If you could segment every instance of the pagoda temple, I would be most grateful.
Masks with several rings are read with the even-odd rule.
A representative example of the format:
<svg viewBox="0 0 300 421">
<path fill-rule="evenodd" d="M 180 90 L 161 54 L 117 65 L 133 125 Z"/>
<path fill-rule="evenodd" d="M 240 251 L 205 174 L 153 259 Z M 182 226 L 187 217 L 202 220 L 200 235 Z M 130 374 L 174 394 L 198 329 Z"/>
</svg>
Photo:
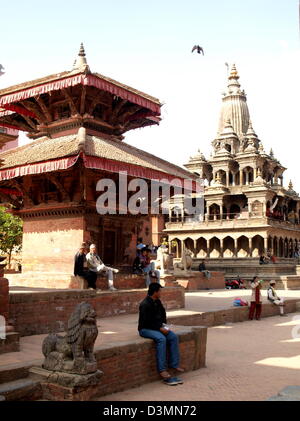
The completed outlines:
<svg viewBox="0 0 300 421">
<path fill-rule="evenodd" d="M 245 93 L 239 82 L 239 75 L 234 64 L 229 75 L 227 89 L 223 96 L 217 136 L 212 142 L 213 152 L 210 158 L 206 158 L 200 151 L 184 166 L 205 180 L 206 185 L 204 194 L 205 204 L 205 213 L 200 221 L 185 214 L 180 196 L 174 197 L 170 206 L 169 222 L 165 226 L 175 253 L 180 256 L 183 245 L 192 251 L 195 259 L 207 258 L 211 262 L 216 259 L 225 263 L 230 258 L 240 258 L 257 259 L 260 255 L 269 253 L 281 259 L 293 258 L 300 245 L 300 199 L 291 182 L 287 189 L 283 185 L 283 174 L 286 169 L 279 161 L 272 150 L 266 153 L 262 142 L 256 133 L 251 122 Z"/>
<path fill-rule="evenodd" d="M 190 172 L 124 142 L 124 134 L 130 130 L 159 124 L 161 103 L 157 99 L 137 90 L 98 73 L 92 73 L 88 64 L 82 44 L 72 70 L 63 72 L 0 90 L 0 143 L 9 130 L 26 132 L 32 142 L 20 147 L 2 152 L 0 156 L 2 164 L 0 171 L 0 202 L 11 206 L 13 212 L 23 219 L 22 275 L 36 278 L 43 274 L 56 274 L 58 278 L 72 274 L 74 255 L 82 241 L 96 244 L 100 255 L 106 264 L 115 265 L 130 264 L 135 255 L 137 237 L 142 237 L 146 244 L 158 244 L 164 225 L 163 215 L 101 214 L 96 211 L 97 192 L 96 188 L 98 180 L 110 178 L 118 185 L 120 172 L 127 173 L 128 183 L 134 178 L 143 178 L 148 184 L 153 180 L 191 179 Z"/>
</svg>

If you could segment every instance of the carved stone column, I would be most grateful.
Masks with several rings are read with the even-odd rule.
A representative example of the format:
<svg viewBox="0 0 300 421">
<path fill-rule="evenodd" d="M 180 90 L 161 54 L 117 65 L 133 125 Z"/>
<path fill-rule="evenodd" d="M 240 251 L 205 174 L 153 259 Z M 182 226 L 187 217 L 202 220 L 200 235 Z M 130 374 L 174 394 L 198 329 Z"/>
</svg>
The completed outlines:
<svg viewBox="0 0 300 421">
<path fill-rule="evenodd" d="M 252 238 L 253 237 L 249 238 L 249 257 L 252 257 L 253 249 Z"/>
<path fill-rule="evenodd" d="M 238 244 L 238 239 L 236 238 L 234 238 L 234 257 L 237 257 L 237 251 L 238 245 L 237 242 Z"/>
</svg>

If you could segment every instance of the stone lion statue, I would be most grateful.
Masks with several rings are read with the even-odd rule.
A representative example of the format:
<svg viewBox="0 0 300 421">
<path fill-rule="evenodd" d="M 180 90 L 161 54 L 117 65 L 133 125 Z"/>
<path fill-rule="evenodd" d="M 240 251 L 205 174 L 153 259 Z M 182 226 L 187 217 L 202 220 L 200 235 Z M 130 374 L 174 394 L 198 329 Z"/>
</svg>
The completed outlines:
<svg viewBox="0 0 300 421">
<path fill-rule="evenodd" d="M 186 249 L 184 251 L 183 249 L 182 257 L 180 262 L 174 263 L 174 269 L 182 269 L 185 271 L 191 271 L 192 269 L 193 258 L 192 257 L 192 253 L 190 250 Z"/>
<path fill-rule="evenodd" d="M 82 302 L 76 306 L 68 321 L 67 335 L 63 337 L 57 334 L 49 334 L 44 340 L 42 346 L 42 351 L 45 357 L 43 368 L 50 370 L 60 371 L 64 371 L 77 374 L 85 374 L 93 372 L 97 370 L 96 360 L 93 352 L 94 348 L 94 344 L 98 335 L 98 331 L 96 321 L 96 313 L 93 307 L 88 302 Z"/>
</svg>

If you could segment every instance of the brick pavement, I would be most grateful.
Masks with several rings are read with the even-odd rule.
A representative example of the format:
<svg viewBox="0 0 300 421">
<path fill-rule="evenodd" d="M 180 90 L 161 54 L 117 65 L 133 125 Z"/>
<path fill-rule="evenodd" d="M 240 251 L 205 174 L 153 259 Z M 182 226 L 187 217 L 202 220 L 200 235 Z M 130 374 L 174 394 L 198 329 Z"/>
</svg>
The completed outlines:
<svg viewBox="0 0 300 421">
<path fill-rule="evenodd" d="M 172 401 L 182 400 L 201 401 L 210 401 L 217 400 L 228 401 L 232 400 L 243 401 L 263 401 L 276 394 L 287 385 L 300 386 L 300 338 L 292 340 L 291 331 L 299 322 L 292 320 L 296 313 L 290 316 L 285 318 L 278 316 L 266 318 L 259 321 L 250 321 L 209 328 L 208 332 L 207 355 L 207 367 L 199 370 L 181 375 L 186 383 L 173 387 L 168 387 L 159 381 L 148 384 L 143 386 L 100 398 L 99 401 L 120 401 L 124 400 L 153 401 L 167 400 Z M 300 313 L 296 314 L 300 317 Z"/>
</svg>

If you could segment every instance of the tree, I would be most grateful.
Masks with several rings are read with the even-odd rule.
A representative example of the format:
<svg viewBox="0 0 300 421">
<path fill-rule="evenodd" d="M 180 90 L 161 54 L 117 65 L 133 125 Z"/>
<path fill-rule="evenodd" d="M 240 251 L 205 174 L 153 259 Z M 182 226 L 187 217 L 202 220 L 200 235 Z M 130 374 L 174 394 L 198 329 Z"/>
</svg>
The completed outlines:
<svg viewBox="0 0 300 421">
<path fill-rule="evenodd" d="M 4 253 L 8 255 L 8 265 L 10 265 L 11 260 L 11 256 L 13 251 L 18 252 L 21 250 L 22 244 L 22 220 L 18 217 L 11 214 L 7 212 L 6 208 L 0 206 L 0 250 Z"/>
</svg>

